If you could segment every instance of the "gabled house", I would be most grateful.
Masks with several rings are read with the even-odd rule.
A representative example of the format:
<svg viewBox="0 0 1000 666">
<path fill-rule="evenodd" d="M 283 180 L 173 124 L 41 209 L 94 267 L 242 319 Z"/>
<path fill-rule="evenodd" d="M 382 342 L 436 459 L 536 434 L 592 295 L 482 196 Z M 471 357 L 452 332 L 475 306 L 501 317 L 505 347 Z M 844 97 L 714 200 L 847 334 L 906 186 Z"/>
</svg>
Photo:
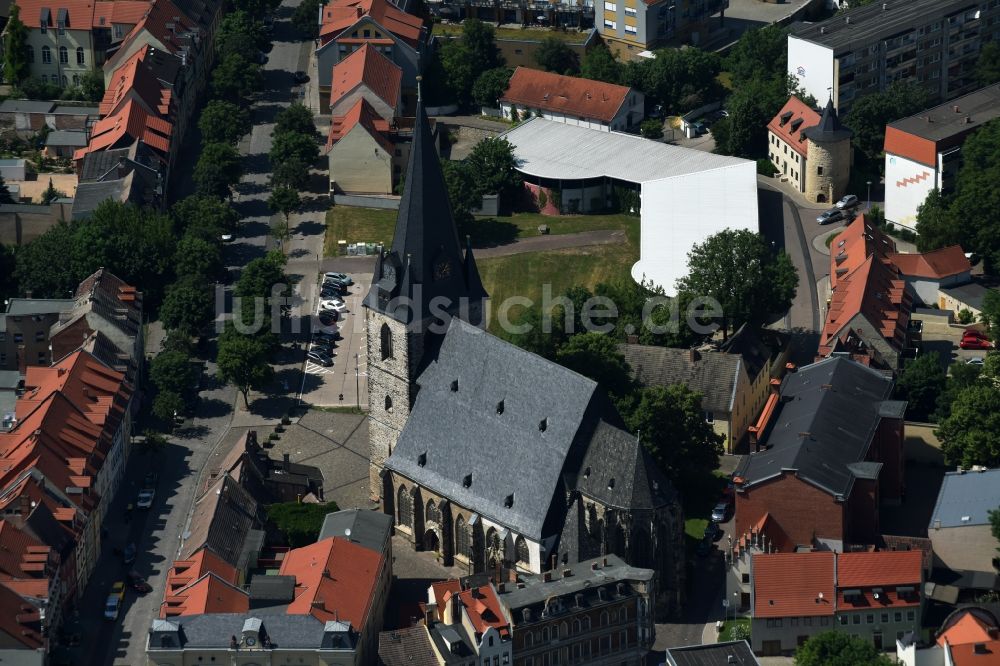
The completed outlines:
<svg viewBox="0 0 1000 666">
<path fill-rule="evenodd" d="M 54 3 L 47 0 L 18 0 L 14 3 L 19 9 L 19 18 L 27 30 L 26 55 L 29 73 L 43 82 L 63 87 L 78 84 L 81 76 L 98 68 L 97 58 L 103 53 L 96 43 L 94 28 L 95 10 L 94 3 L 87 0 L 62 0 Z"/>
<path fill-rule="evenodd" d="M 331 88 L 327 112 L 334 117 L 343 116 L 360 98 L 364 98 L 381 118 L 390 121 L 395 117 L 403 115 L 401 101 L 402 69 L 371 44 L 365 42 L 361 47 L 336 64 L 333 69 Z"/>
<path fill-rule="evenodd" d="M 905 402 L 890 400 L 894 383 L 891 377 L 838 354 L 785 375 L 776 400 L 767 402 L 754 452 L 744 458 L 735 472 L 735 535 L 745 535 L 761 529 L 767 516 L 781 530 L 790 549 L 815 547 L 844 551 L 849 544 L 873 544 L 879 532 L 879 503 L 900 501 L 904 488 L 902 453 Z"/>
<path fill-rule="evenodd" d="M 635 379 L 645 386 L 666 386 L 681 384 L 701 394 L 705 420 L 712 424 L 713 430 L 725 438 L 724 445 L 727 453 L 733 453 L 746 437 L 749 429 L 760 413 L 767 399 L 771 376 L 771 353 L 752 329 L 744 325 L 723 344 L 693 349 L 679 349 L 628 343 L 620 347 Z"/>
<path fill-rule="evenodd" d="M 939 305 L 941 290 L 951 288 L 971 282 L 971 264 L 961 246 L 953 245 L 924 253 L 891 253 L 888 258 L 911 287 L 919 301 L 929 306 Z"/>
<path fill-rule="evenodd" d="M 630 87 L 518 66 L 511 77 L 506 91 L 498 101 L 504 118 L 512 118 L 512 109 L 516 109 L 520 118 L 526 112 L 557 122 L 586 127 L 607 132 L 627 130 L 641 123 L 644 117 L 644 95 Z"/>
<path fill-rule="evenodd" d="M 333 117 L 326 146 L 329 175 L 330 193 L 391 194 L 405 163 L 401 148 L 394 146 L 390 123 L 381 117 L 366 98 L 357 99 L 344 116 Z"/>
<path fill-rule="evenodd" d="M 950 471 L 945 474 L 927 530 L 933 549 L 935 566 L 959 572 L 996 572 L 994 561 L 997 556 L 997 543 L 991 532 L 989 512 L 1000 507 L 1000 469 L 975 468 L 971 470 Z"/>
<path fill-rule="evenodd" d="M 100 204 L 109 199 L 155 209 L 161 209 L 165 202 L 165 190 L 168 166 L 160 153 L 139 139 L 126 147 L 87 152 L 77 165 L 79 183 L 73 200 L 72 219 L 77 220 L 88 218 Z"/>
<path fill-rule="evenodd" d="M 401 104 L 403 109 L 410 108 L 416 93 L 416 78 L 420 72 L 419 55 L 426 46 L 428 35 L 419 17 L 406 13 L 387 0 L 334 0 L 323 7 L 320 22 L 319 46 L 316 51 L 319 102 L 323 106 L 330 97 L 333 82 L 332 73 L 335 65 L 366 44 L 378 51 L 398 66 L 402 73 L 402 91 Z"/>
<path fill-rule="evenodd" d="M 0 582 L 0 659 L 25 666 L 42 666 L 47 663 L 48 639 L 43 630 L 42 615 L 37 607 L 14 590 Z"/>
<path fill-rule="evenodd" d="M 60 555 L 56 550 L 37 539 L 27 530 L 17 526 L 13 521 L 0 519 L 0 542 L 4 543 L 0 557 L 0 585 L 13 591 L 38 609 L 43 633 L 47 634 L 58 629 L 61 620 L 63 599 L 62 594 L 63 583 L 60 577 Z M 3 611 L 9 610 L 0 606 Z"/>
</svg>

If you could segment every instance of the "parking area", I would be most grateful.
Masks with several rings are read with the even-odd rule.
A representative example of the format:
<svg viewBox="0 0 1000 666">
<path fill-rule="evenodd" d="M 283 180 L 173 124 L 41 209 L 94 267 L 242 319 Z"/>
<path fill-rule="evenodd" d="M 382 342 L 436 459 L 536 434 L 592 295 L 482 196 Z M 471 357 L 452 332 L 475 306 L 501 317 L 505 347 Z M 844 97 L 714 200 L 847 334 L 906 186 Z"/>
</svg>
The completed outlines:
<svg viewBox="0 0 1000 666">
<path fill-rule="evenodd" d="M 342 312 L 336 325 L 341 336 L 334 346 L 331 366 L 325 366 L 307 358 L 299 395 L 302 402 L 321 407 L 350 407 L 367 408 L 367 392 L 366 341 L 361 303 L 370 286 L 372 274 L 353 274 L 349 274 L 353 282 L 343 299 L 346 309 Z M 310 311 L 317 316 L 320 309 L 319 287 L 322 277 L 317 275 L 304 295 L 310 304 Z M 315 316 L 313 322 L 315 331 L 321 324 Z M 320 348 L 309 342 L 309 351 Z"/>
<path fill-rule="evenodd" d="M 921 353 L 938 353 L 944 363 L 966 363 L 973 359 L 983 359 L 989 350 L 969 349 L 961 349 L 960 344 L 963 334 L 968 327 L 948 322 L 944 316 L 934 314 L 930 315 L 919 313 L 915 313 L 912 318 L 922 322 L 922 336 Z"/>
</svg>

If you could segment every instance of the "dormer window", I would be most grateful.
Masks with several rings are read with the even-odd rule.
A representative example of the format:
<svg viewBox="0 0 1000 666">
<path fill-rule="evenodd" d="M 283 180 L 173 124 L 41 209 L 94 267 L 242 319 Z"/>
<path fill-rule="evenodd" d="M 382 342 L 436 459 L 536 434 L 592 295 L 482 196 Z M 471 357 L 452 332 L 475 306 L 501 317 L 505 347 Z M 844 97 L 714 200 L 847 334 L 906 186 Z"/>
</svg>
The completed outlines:
<svg viewBox="0 0 1000 666">
<path fill-rule="evenodd" d="M 538 427 L 539 431 L 544 432 L 547 430 L 547 418 L 543 418 L 540 422 Z"/>
<path fill-rule="evenodd" d="M 472 473 L 465 475 L 463 479 L 463 488 L 467 488 L 471 487 L 472 483 Z"/>
<path fill-rule="evenodd" d="M 497 403 L 496 408 L 496 414 L 501 416 L 504 412 L 505 407 L 504 402 L 504 400 L 502 400 Z"/>
<path fill-rule="evenodd" d="M 419 454 L 417 459 L 417 463 L 419 467 L 425 467 L 427 459 L 427 455 L 426 451 L 420 454 Z"/>
<path fill-rule="evenodd" d="M 585 479 L 589 478 L 589 477 L 591 473 L 591 469 L 588 465 L 585 470 L 583 476 Z"/>
<path fill-rule="evenodd" d="M 512 508 L 514 501 L 514 495 L 513 493 L 505 497 L 504 504 L 505 508 Z"/>
<path fill-rule="evenodd" d="M 793 120 L 791 124 L 791 132 L 796 132 L 800 126 L 801 126 L 803 121 L 801 118 L 796 118 L 798 119 Z"/>
<path fill-rule="evenodd" d="M 786 111 L 780 115 L 780 126 L 784 126 L 791 118 L 794 113 L 791 111 Z"/>
<path fill-rule="evenodd" d="M 459 387 L 459 381 L 456 379 L 451 382 L 450 388 L 451 392 L 457 392 Z"/>
<path fill-rule="evenodd" d="M 609 481 L 608 484 L 608 488 L 609 490 L 613 490 L 615 486 L 615 480 L 613 476 Z"/>
</svg>

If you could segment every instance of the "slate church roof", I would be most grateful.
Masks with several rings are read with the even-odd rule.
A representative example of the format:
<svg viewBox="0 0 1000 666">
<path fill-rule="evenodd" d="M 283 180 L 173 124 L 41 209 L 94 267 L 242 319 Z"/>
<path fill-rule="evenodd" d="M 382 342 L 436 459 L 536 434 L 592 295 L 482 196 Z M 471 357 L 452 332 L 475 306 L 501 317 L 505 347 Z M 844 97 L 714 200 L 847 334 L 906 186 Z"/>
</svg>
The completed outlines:
<svg viewBox="0 0 1000 666">
<path fill-rule="evenodd" d="M 634 436 L 616 427 L 620 418 L 594 381 L 513 345 L 456 318 L 452 320 L 436 357 L 417 378 L 419 389 L 416 402 L 386 467 L 533 540 L 540 540 L 558 531 L 558 525 L 546 524 L 559 491 L 580 483 L 581 491 L 608 500 L 609 505 L 661 504 L 674 495 L 671 486 L 654 470 Z M 593 471 L 588 479 L 581 478 L 587 460 Z"/>
<path fill-rule="evenodd" d="M 407 324 L 431 316 L 430 304 L 436 299 L 445 299 L 445 310 L 457 308 L 463 299 L 482 301 L 487 297 L 469 244 L 463 257 L 438 155 L 433 148 L 433 137 L 422 101 L 418 99 L 413 141 L 391 249 L 378 258 L 372 286 L 364 301 L 365 306 Z"/>
</svg>

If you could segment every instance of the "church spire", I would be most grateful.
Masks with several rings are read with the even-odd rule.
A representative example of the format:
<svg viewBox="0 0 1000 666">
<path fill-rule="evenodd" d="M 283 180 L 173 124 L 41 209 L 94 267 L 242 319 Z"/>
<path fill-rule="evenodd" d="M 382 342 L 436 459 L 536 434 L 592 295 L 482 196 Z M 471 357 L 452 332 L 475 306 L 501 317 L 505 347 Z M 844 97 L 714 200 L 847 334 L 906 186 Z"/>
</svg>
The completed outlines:
<svg viewBox="0 0 1000 666">
<path fill-rule="evenodd" d="M 430 302 L 437 297 L 447 298 L 445 309 L 453 313 L 458 312 L 462 298 L 481 301 L 487 297 L 474 264 L 469 269 L 463 256 L 436 145 L 436 135 L 432 130 L 426 113 L 418 76 L 418 99 L 410 154 L 391 248 L 382 262 L 380 273 L 365 300 L 365 304 L 407 324 L 414 318 L 424 319 L 430 316 Z M 409 307 L 393 307 L 390 302 L 399 297 L 410 299 Z"/>
</svg>

